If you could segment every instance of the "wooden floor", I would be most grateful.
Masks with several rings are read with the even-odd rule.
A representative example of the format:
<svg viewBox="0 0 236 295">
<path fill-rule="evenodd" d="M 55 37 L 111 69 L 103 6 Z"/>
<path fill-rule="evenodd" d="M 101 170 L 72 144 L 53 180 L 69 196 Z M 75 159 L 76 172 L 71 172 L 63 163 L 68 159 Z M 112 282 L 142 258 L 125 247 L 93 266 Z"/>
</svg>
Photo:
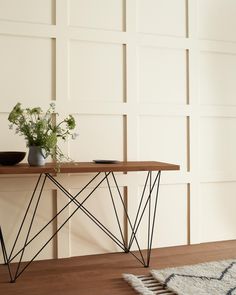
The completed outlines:
<svg viewBox="0 0 236 295">
<path fill-rule="evenodd" d="M 8 283 L 7 267 L 0 264 L 0 295 L 55 295 L 111 295 L 132 295 L 136 294 L 122 278 L 122 273 L 144 274 L 148 273 L 149 269 L 143 267 L 136 261 L 132 255 L 123 253 L 110 254 L 87 256 L 65 259 L 41 261 L 34 262 L 18 280 L 16 283 Z M 157 249 L 153 249 L 150 269 L 155 268 L 162 268 L 217 260 L 221 259 L 236 258 L 236 241 L 227 241 L 225 242 L 210 243 L 188 246 L 183 246 Z"/>
</svg>

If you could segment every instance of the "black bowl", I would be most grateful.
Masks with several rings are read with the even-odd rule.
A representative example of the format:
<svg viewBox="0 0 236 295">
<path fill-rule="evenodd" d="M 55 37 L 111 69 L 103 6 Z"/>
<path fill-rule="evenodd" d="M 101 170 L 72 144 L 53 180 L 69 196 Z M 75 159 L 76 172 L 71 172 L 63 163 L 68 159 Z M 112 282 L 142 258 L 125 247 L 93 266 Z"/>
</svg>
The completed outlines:
<svg viewBox="0 0 236 295">
<path fill-rule="evenodd" d="M 0 152 L 0 165 L 15 165 L 24 159 L 26 152 L 12 151 L 3 151 L 5 152 Z"/>
</svg>

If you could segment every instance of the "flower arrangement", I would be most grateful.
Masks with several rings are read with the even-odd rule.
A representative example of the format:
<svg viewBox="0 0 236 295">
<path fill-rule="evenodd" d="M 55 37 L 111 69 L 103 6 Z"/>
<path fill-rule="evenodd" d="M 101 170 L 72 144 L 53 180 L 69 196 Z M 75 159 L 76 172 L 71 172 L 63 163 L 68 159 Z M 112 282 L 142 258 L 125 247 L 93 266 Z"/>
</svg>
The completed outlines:
<svg viewBox="0 0 236 295">
<path fill-rule="evenodd" d="M 69 137 L 75 140 L 77 134 L 72 132 L 76 125 L 74 117 L 70 115 L 59 123 L 56 123 L 56 118 L 59 114 L 55 112 L 55 104 L 51 103 L 47 111 L 45 113 L 40 107 L 28 108 L 23 109 L 21 103 L 17 103 L 9 114 L 8 119 L 10 123 L 9 128 L 13 130 L 14 124 L 16 127 L 16 134 L 23 135 L 25 138 L 28 147 L 33 146 L 37 146 L 41 148 L 46 157 L 51 155 L 54 160 L 58 163 L 64 160 L 68 160 L 68 157 L 64 155 L 58 145 L 58 139 L 65 141 Z"/>
</svg>

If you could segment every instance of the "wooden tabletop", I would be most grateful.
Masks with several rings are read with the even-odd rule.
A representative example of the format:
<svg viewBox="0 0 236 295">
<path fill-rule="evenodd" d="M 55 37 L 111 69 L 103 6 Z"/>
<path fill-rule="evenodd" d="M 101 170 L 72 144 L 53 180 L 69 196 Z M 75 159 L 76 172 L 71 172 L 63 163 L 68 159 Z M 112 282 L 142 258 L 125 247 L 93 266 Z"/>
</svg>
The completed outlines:
<svg viewBox="0 0 236 295">
<path fill-rule="evenodd" d="M 148 171 L 171 170 L 178 170 L 180 169 L 179 165 L 153 161 L 128 161 L 126 162 L 118 161 L 115 163 L 109 164 L 105 163 L 99 164 L 92 162 L 81 162 L 61 163 L 60 168 L 60 173 L 80 173 L 103 172 L 108 172 L 112 171 L 117 172 L 140 171 Z M 27 164 L 20 164 L 12 166 L 0 166 L 0 174 L 28 174 L 51 173 L 55 173 L 56 165 L 53 163 L 48 163 L 44 166 L 30 166 Z"/>
</svg>

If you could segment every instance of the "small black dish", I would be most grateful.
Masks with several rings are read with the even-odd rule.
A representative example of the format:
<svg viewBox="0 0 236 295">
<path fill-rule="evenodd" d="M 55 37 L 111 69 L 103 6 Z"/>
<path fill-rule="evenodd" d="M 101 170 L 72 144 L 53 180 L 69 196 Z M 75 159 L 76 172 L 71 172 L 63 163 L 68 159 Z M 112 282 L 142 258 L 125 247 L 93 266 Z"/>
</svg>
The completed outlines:
<svg viewBox="0 0 236 295">
<path fill-rule="evenodd" d="M 118 163 L 118 161 L 116 160 L 94 160 L 92 161 L 98 164 L 111 164 Z"/>
<path fill-rule="evenodd" d="M 0 165 L 6 165 L 4 166 L 11 165 L 15 165 L 22 161 L 24 158 L 26 154 L 26 152 L 12 151 L 2 151 L 4 152 L 0 152 Z"/>
</svg>

